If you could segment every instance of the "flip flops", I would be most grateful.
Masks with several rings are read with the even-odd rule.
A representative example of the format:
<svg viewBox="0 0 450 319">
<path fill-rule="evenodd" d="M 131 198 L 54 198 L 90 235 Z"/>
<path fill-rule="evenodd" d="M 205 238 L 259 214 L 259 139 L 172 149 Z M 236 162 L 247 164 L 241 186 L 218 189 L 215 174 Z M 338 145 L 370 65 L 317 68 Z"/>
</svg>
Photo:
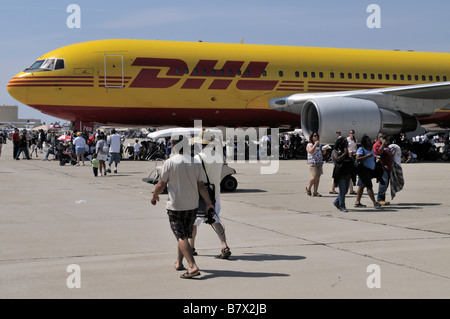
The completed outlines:
<svg viewBox="0 0 450 319">
<path fill-rule="evenodd" d="M 306 187 L 306 191 L 309 196 L 312 196 L 312 193 L 310 189 L 309 191 L 307 187 Z"/>
<path fill-rule="evenodd" d="M 181 275 L 180 278 L 185 279 L 190 279 L 201 275 L 201 273 L 199 271 L 191 273 L 190 273 L 187 271 Z"/>
</svg>

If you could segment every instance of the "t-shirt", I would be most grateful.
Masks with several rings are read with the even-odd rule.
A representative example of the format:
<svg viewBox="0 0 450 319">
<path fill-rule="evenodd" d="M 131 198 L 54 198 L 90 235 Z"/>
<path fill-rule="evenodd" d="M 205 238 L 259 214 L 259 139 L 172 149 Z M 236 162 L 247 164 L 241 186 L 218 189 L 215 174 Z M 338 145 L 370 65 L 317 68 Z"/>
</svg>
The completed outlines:
<svg viewBox="0 0 450 319">
<path fill-rule="evenodd" d="M 110 136 L 109 141 L 110 148 L 109 151 L 111 153 L 120 153 L 120 146 L 121 144 L 120 135 L 116 134 L 114 134 Z"/>
<path fill-rule="evenodd" d="M 372 170 L 375 170 L 375 156 L 371 156 L 373 157 L 368 158 L 360 162 L 366 167 Z M 369 154 L 373 154 L 373 150 L 366 150 L 365 148 L 361 147 L 359 147 L 356 153 L 356 155 L 360 155 L 365 156 Z"/>
<path fill-rule="evenodd" d="M 222 178 L 222 170 L 224 162 L 223 155 L 219 152 L 212 152 L 215 154 L 207 156 L 205 153 L 200 153 L 194 157 L 199 161 L 202 160 L 205 167 L 205 170 L 209 180 L 209 182 L 215 186 L 215 197 L 216 199 L 220 198 L 220 185 Z M 207 182 L 206 175 L 205 177 L 205 182 Z M 203 165 L 202 168 L 203 170 Z"/>
<path fill-rule="evenodd" d="M 77 148 L 85 148 L 86 143 L 85 139 L 81 136 L 78 136 L 78 137 L 74 139 L 73 144 Z"/>
<path fill-rule="evenodd" d="M 98 168 L 99 166 L 99 160 L 97 158 L 93 158 L 91 162 L 94 168 Z"/>
<path fill-rule="evenodd" d="M 198 181 L 204 181 L 201 163 L 189 156 L 180 154 L 174 155 L 164 162 L 161 172 L 160 180 L 167 182 L 168 196 L 166 207 L 169 210 L 174 210 L 178 211 L 183 210 L 190 210 L 198 208 L 199 197 L 198 186 Z"/>
</svg>

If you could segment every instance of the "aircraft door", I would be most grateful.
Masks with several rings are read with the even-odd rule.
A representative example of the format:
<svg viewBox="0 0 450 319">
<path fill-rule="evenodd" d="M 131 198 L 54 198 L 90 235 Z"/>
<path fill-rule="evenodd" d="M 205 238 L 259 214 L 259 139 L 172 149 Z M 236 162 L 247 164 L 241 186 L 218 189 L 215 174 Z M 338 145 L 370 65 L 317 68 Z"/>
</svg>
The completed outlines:
<svg viewBox="0 0 450 319">
<path fill-rule="evenodd" d="M 104 59 L 104 84 L 105 88 L 124 88 L 124 79 L 123 60 L 123 56 L 115 54 L 105 54 Z"/>
</svg>

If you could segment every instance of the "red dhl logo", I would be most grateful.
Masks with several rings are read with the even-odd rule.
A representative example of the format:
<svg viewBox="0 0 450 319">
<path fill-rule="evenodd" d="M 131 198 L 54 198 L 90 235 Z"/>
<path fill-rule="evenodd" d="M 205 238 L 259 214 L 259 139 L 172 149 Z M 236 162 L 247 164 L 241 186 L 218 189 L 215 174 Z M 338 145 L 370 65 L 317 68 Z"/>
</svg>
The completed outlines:
<svg viewBox="0 0 450 319">
<path fill-rule="evenodd" d="M 236 83 L 236 88 L 242 90 L 274 90 L 279 81 L 273 80 L 260 80 L 269 62 L 249 62 L 245 70 L 242 73 L 241 69 L 245 62 L 243 61 L 226 61 L 221 69 L 217 69 L 218 60 L 200 60 L 192 70 L 189 70 L 187 63 L 179 59 L 151 58 L 144 58 L 140 57 L 135 59 L 131 66 L 139 66 L 143 67 L 129 87 L 132 88 L 169 88 L 179 83 L 184 75 L 189 74 L 189 78 L 184 81 L 181 86 L 182 89 L 200 89 L 208 78 L 215 78 L 207 89 L 222 90 L 226 90 L 233 81 L 233 79 L 239 76 L 240 78 Z M 161 68 L 170 68 L 165 75 L 167 77 L 160 77 Z M 303 81 L 298 81 L 299 86 L 303 87 Z M 155 67 L 153 68 L 144 68 L 146 67 Z M 297 92 L 300 89 L 296 88 Z"/>
</svg>

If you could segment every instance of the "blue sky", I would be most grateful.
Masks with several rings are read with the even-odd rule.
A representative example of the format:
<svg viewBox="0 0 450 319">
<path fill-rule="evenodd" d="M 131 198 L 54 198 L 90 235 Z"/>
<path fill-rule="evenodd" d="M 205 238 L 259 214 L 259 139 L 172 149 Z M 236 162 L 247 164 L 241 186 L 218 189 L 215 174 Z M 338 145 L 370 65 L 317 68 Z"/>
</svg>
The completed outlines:
<svg viewBox="0 0 450 319">
<path fill-rule="evenodd" d="M 100 0 L 15 0 L 0 2 L 0 105 L 19 105 L 19 118 L 39 118 L 48 122 L 56 120 L 15 101 L 7 92 L 6 86 L 9 79 L 32 63 L 44 53 L 69 44 L 90 40 L 116 38 L 149 39 L 238 43 L 243 37 L 248 44 L 263 44 L 374 49 L 392 49 L 443 52 L 450 52 L 450 21 L 448 17 L 450 2 L 442 0 L 414 1 L 398 0 L 341 0 L 337 1 L 325 0 L 269 0 L 173 0 L 132 0 L 122 1 Z M 81 29 L 68 29 L 66 22 L 70 14 L 65 11 L 70 4 L 77 4 L 81 10 Z M 371 30 L 365 22 L 370 15 L 366 10 L 370 4 L 377 4 L 381 10 L 381 28 Z"/>
</svg>

